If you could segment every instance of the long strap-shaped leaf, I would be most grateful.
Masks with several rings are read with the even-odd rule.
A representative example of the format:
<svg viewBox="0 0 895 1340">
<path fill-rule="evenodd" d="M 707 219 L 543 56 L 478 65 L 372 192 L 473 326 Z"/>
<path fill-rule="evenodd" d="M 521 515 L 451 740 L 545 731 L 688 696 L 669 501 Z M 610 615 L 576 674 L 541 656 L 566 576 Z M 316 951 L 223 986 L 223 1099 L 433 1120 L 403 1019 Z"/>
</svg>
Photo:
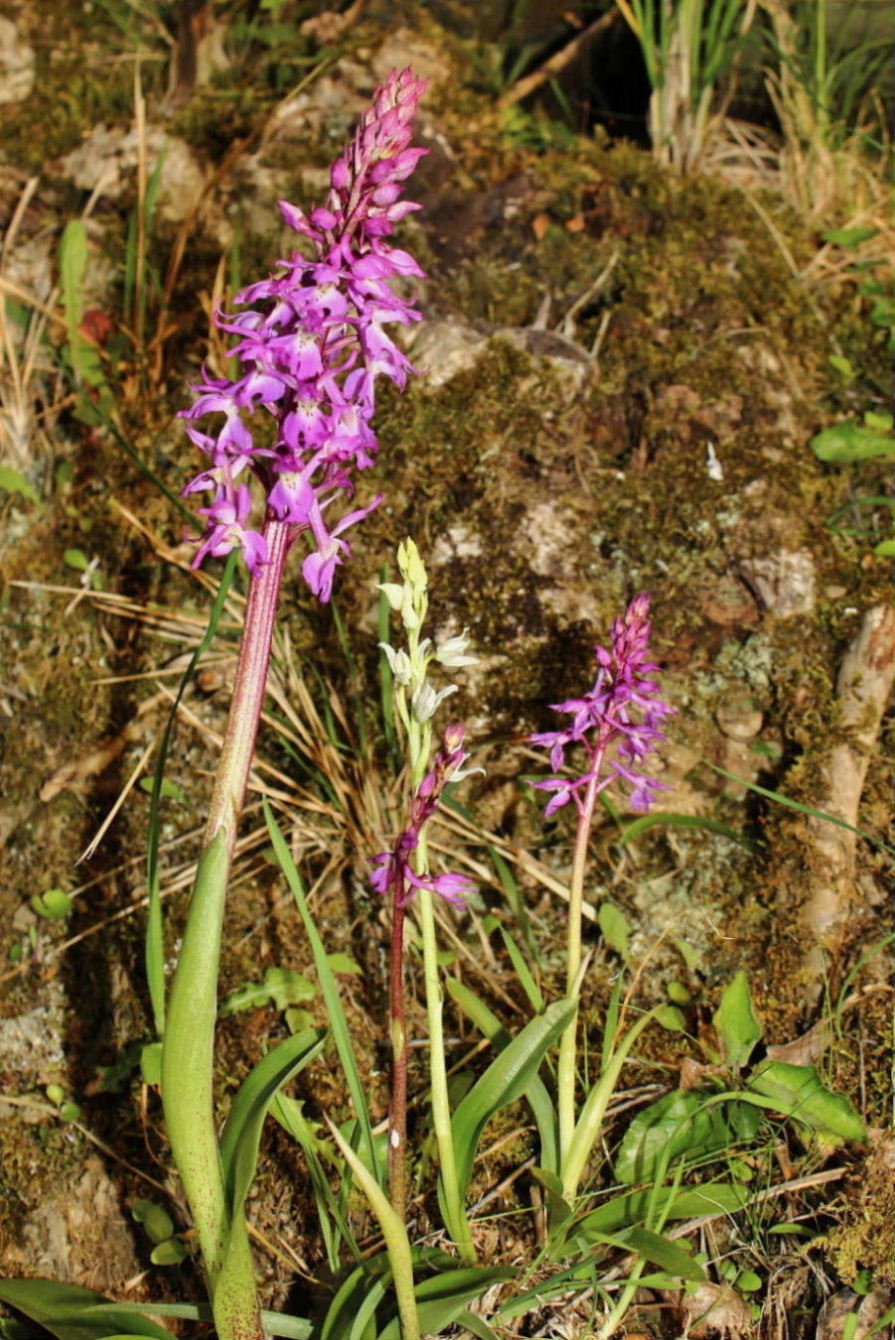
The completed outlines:
<svg viewBox="0 0 895 1340">
<path fill-rule="evenodd" d="M 461 1102 L 452 1119 L 452 1132 L 456 1154 L 458 1181 L 461 1195 L 465 1194 L 471 1174 L 482 1132 L 486 1124 L 495 1113 L 522 1095 L 535 1077 L 544 1056 L 574 1016 L 576 1007 L 575 1002 L 564 998 L 554 1003 L 542 1014 L 533 1018 L 495 1059 Z"/>
<path fill-rule="evenodd" d="M 541 1166 L 549 1172 L 558 1174 L 558 1127 L 555 1106 L 543 1081 L 536 1073 L 525 1088 L 524 1095 L 532 1110 L 538 1130 L 541 1148 Z M 511 1036 L 486 1004 L 458 979 L 447 978 L 446 985 L 449 994 L 498 1051 L 504 1051 L 512 1041 Z"/>
</svg>

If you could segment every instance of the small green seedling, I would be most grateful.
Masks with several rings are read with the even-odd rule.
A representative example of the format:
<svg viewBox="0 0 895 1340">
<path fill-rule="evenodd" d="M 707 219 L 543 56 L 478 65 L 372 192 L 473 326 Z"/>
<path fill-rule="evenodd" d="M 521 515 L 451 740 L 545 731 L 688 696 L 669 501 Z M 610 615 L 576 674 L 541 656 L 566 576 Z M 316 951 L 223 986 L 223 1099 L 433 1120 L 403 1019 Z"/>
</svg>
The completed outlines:
<svg viewBox="0 0 895 1340">
<path fill-rule="evenodd" d="M 41 917 L 48 920 L 65 920 L 70 915 L 73 903 L 70 895 L 61 889 L 53 888 L 43 893 L 32 896 L 30 903 L 33 910 Z"/>
<path fill-rule="evenodd" d="M 82 1110 L 79 1105 L 67 1097 L 65 1089 L 59 1084 L 54 1083 L 47 1086 L 45 1091 L 48 1099 L 57 1109 L 59 1118 L 66 1122 L 79 1121 L 82 1115 Z"/>
</svg>

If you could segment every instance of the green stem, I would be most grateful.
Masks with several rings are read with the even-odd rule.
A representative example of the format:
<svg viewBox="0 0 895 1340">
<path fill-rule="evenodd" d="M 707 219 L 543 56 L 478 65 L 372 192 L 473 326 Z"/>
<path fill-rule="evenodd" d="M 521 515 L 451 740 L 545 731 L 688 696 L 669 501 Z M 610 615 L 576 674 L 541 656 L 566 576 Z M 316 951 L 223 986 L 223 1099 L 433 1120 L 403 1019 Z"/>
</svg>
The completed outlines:
<svg viewBox="0 0 895 1340">
<path fill-rule="evenodd" d="M 376 1180 L 369 1172 L 333 1123 L 327 1118 L 330 1133 L 367 1198 L 382 1230 L 392 1271 L 402 1328 L 402 1340 L 422 1340 L 414 1288 L 412 1252 L 404 1220 L 394 1210 Z"/>
<path fill-rule="evenodd" d="M 569 891 L 569 906 L 567 920 L 567 961 L 566 996 L 575 1000 L 582 958 L 583 891 L 589 839 L 598 788 L 598 775 L 605 747 L 599 750 L 592 768 L 594 775 L 587 788 L 579 814 Z M 557 1087 L 560 1161 L 564 1163 L 571 1145 L 575 1123 L 575 1095 L 577 1072 L 577 1009 L 561 1038 L 557 1074 Z"/>
<path fill-rule="evenodd" d="M 218 979 L 225 901 L 239 817 L 247 785 L 264 695 L 283 568 L 290 541 L 290 526 L 270 518 L 264 527 L 270 560 L 252 581 L 229 716 L 181 951 L 171 988 L 162 1056 L 162 1087 L 165 1116 L 173 1155 L 196 1228 L 220 1340 L 254 1340 L 262 1334 L 254 1278 L 244 1221 L 231 1226 L 223 1185 L 213 1099 L 214 1051 Z M 234 1260 L 227 1274 L 219 1317 L 217 1287 L 226 1256 Z"/>
<path fill-rule="evenodd" d="M 442 1014 L 443 995 L 437 958 L 437 940 L 433 896 L 430 890 L 420 889 L 417 893 L 424 963 L 424 978 L 429 1039 L 430 1087 L 433 1125 L 439 1156 L 439 1165 L 448 1230 L 465 1264 L 473 1265 L 477 1262 L 471 1232 L 459 1189 L 449 1101 Z M 422 839 L 419 851 L 424 860 Z"/>
<path fill-rule="evenodd" d="M 390 997 L 389 1020 L 392 1051 L 392 1076 L 389 1115 L 389 1186 L 392 1207 L 402 1220 L 406 1218 L 407 1196 L 407 1084 L 408 1050 L 404 980 L 404 930 L 405 908 L 403 902 L 405 891 L 402 880 L 393 888 L 392 909 L 392 934 L 390 952 Z"/>
</svg>

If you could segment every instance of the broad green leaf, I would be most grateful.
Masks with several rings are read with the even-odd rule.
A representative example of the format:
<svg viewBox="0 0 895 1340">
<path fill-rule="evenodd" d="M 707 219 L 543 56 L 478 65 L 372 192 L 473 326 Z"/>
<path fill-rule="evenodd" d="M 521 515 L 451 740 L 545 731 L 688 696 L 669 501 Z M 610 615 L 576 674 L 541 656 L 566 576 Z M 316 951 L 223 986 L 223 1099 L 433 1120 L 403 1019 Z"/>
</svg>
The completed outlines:
<svg viewBox="0 0 895 1340">
<path fill-rule="evenodd" d="M 713 1017 L 713 1023 L 724 1045 L 727 1064 L 733 1069 L 738 1070 L 748 1063 L 749 1058 L 763 1035 L 762 1026 L 754 1013 L 747 975 L 743 970 L 737 972 L 732 981 L 723 993 L 719 1007 Z"/>
<path fill-rule="evenodd" d="M 538 1130 L 543 1168 L 550 1174 L 558 1172 L 558 1120 L 554 1104 L 546 1087 L 536 1072 L 525 1088 L 524 1095 L 532 1110 Z M 456 979 L 448 978 L 446 984 L 448 993 L 480 1030 L 499 1051 L 505 1050 L 512 1040 L 511 1036 L 491 1010 L 467 987 Z"/>
<path fill-rule="evenodd" d="M 598 924 L 604 940 L 627 962 L 630 954 L 630 925 L 626 918 L 619 908 L 613 902 L 603 902 L 598 909 Z"/>
<path fill-rule="evenodd" d="M 534 1077 L 546 1052 L 556 1041 L 575 1014 L 575 1002 L 562 999 L 555 1002 L 542 1014 L 533 1018 L 495 1059 L 458 1106 L 452 1121 L 452 1135 L 456 1153 L 458 1186 L 462 1197 L 467 1187 L 483 1129 L 493 1115 L 522 1095 Z"/>
<path fill-rule="evenodd" d="M 270 1105 L 280 1088 L 321 1052 L 328 1030 L 316 1029 L 297 1034 L 278 1045 L 255 1065 L 240 1087 L 235 1097 L 222 1134 L 220 1144 L 221 1164 L 231 1217 L 235 1218 L 240 1213 L 255 1171 L 262 1127 Z"/>
<path fill-rule="evenodd" d="M 386 1254 L 383 1252 L 360 1265 L 350 1272 L 338 1289 L 328 1310 L 321 1329 L 321 1340 L 348 1340 L 355 1320 L 365 1301 L 372 1293 L 378 1302 L 383 1296 L 391 1275 Z"/>
<path fill-rule="evenodd" d="M 171 1340 L 171 1333 L 148 1318 L 133 1314 L 125 1307 L 117 1305 L 90 1290 L 45 1279 L 0 1279 L 0 1300 L 28 1316 L 60 1340 L 107 1340 L 123 1332 L 140 1338 L 151 1337 L 157 1340 Z"/>
<path fill-rule="evenodd" d="M 86 553 L 82 550 L 78 548 L 67 548 L 63 554 L 63 561 L 70 567 L 78 571 L 86 571 L 89 567 L 90 561 Z"/>
<path fill-rule="evenodd" d="M 873 552 L 876 556 L 889 557 L 895 556 L 895 539 L 889 539 L 881 542 L 874 547 Z"/>
<path fill-rule="evenodd" d="M 895 455 L 895 438 L 889 433 L 883 433 L 854 421 L 847 421 L 824 430 L 812 438 L 810 445 L 818 459 L 830 463 L 848 463 L 883 456 Z"/>
<path fill-rule="evenodd" d="M 629 1246 L 640 1255 L 674 1277 L 701 1283 L 705 1278 L 704 1270 L 693 1258 L 683 1245 L 669 1238 L 640 1227 L 633 1227 L 624 1236 Z"/>
<path fill-rule="evenodd" d="M 41 499 L 39 494 L 21 473 L 8 465 L 0 465 L 0 490 L 12 494 L 16 494 L 34 503 L 40 503 Z"/>
<path fill-rule="evenodd" d="M 759 1065 L 749 1078 L 749 1089 L 772 1099 L 777 1110 L 798 1120 L 817 1132 L 834 1135 L 844 1139 L 862 1141 L 867 1137 L 866 1126 L 848 1099 L 827 1089 L 814 1066 L 799 1066 L 778 1061 L 768 1060 Z M 748 1090 L 743 1093 L 743 1098 L 748 1101 Z"/>
<path fill-rule="evenodd" d="M 206 1303 L 199 1304 L 181 1303 L 129 1303 L 103 1305 L 115 1309 L 129 1320 L 133 1317 L 159 1316 L 210 1323 L 213 1319 L 210 1305 Z M 284 1337 L 288 1340 L 310 1340 L 313 1330 L 312 1324 L 306 1319 L 261 1309 L 262 1326 L 267 1334 Z M 109 1336 L 102 1340 L 110 1340 Z M 165 1337 L 170 1333 L 164 1332 Z"/>
<path fill-rule="evenodd" d="M 568 1236 L 587 1242 L 595 1234 L 603 1235 L 641 1224 L 649 1212 L 667 1221 L 694 1218 L 705 1215 L 735 1213 L 748 1204 L 752 1194 L 748 1189 L 738 1184 L 716 1182 L 697 1187 L 680 1189 L 670 1186 L 656 1190 L 652 1188 L 627 1193 L 614 1198 L 590 1213 L 571 1227 Z"/>
<path fill-rule="evenodd" d="M 467 1332 L 478 1340 L 502 1340 L 481 1316 L 464 1309 L 455 1319 L 455 1325 L 459 1326 L 463 1332 Z"/>
<path fill-rule="evenodd" d="M 659 1168 L 689 1155 L 700 1156 L 712 1150 L 726 1147 L 734 1141 L 730 1127 L 717 1107 L 706 1108 L 705 1094 L 678 1090 L 664 1096 L 636 1116 L 623 1137 L 615 1162 L 615 1176 L 622 1183 L 649 1181 Z"/>
</svg>

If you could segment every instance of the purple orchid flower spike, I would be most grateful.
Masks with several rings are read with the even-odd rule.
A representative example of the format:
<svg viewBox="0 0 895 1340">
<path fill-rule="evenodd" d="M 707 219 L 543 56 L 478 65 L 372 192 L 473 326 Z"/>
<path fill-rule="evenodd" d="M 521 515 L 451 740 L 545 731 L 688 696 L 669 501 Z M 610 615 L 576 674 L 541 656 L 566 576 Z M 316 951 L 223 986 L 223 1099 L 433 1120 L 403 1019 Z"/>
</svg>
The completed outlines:
<svg viewBox="0 0 895 1340">
<path fill-rule="evenodd" d="M 421 318 L 418 309 L 391 290 L 394 279 L 424 275 L 412 255 L 385 243 L 395 224 L 421 206 L 400 198 L 405 182 L 426 150 L 410 147 L 411 123 L 426 85 L 408 70 L 392 72 L 378 90 L 353 139 L 331 170 L 331 187 L 325 205 L 306 214 L 293 204 L 279 202 L 284 221 L 305 239 L 310 258 L 297 250 L 281 263 L 283 274 L 244 288 L 234 300 L 244 308 L 236 314 L 215 313 L 214 324 L 238 338 L 230 353 L 241 365 L 234 379 L 204 375 L 193 387 L 197 399 L 183 414 L 190 438 L 212 462 L 183 492 L 211 491 L 211 502 L 199 509 L 208 524 L 193 566 L 210 554 L 219 558 L 239 546 L 254 576 L 270 558 L 267 539 L 250 524 L 253 499 L 244 471 L 249 471 L 260 483 L 267 517 L 289 524 L 289 544 L 306 532 L 314 548 L 302 567 L 306 582 L 322 602 L 330 599 L 335 569 L 351 551 L 343 532 L 379 506 L 381 495 L 329 525 L 328 513 L 337 498 L 354 494 L 354 472 L 373 465 L 378 445 L 372 421 L 376 378 L 382 374 L 403 388 L 413 367 L 384 329 L 388 324 L 409 324 Z M 223 416 L 216 428 L 196 426 L 209 415 Z"/>
<path fill-rule="evenodd" d="M 422 780 L 412 799 L 410 821 L 399 837 L 392 851 L 379 854 L 373 861 L 372 886 L 383 896 L 389 893 L 393 894 L 396 909 L 403 911 L 411 901 L 418 889 L 423 888 L 439 894 L 460 908 L 465 907 L 465 899 L 474 889 L 472 881 L 462 874 L 449 872 L 438 876 L 415 873 L 412 863 L 413 853 L 418 849 L 423 828 L 438 808 L 445 786 L 465 775 L 462 770 L 468 755 L 464 749 L 465 727 L 460 723 L 445 729 L 442 748 L 437 753 L 431 770 Z"/>
<path fill-rule="evenodd" d="M 532 744 L 549 748 L 551 766 L 556 773 L 566 766 L 566 750 L 577 743 L 583 747 L 587 761 L 586 771 L 574 778 L 555 777 L 531 783 L 537 788 L 552 794 L 544 812 L 547 817 L 573 800 L 581 813 L 589 787 L 594 786 L 594 795 L 619 778 L 631 787 L 631 806 L 638 811 L 649 810 L 658 792 L 670 789 L 644 772 L 644 764 L 665 738 L 661 728 L 664 719 L 675 711 L 659 697 L 659 686 L 651 676 L 659 668 L 648 660 L 650 632 L 650 596 L 641 593 L 631 602 L 626 611 L 613 625 L 611 651 L 597 644 L 596 655 L 599 668 L 594 686 L 587 695 L 551 706 L 573 718 L 567 729 L 530 735 Z M 607 761 L 607 753 L 614 744 L 616 753 Z"/>
</svg>

